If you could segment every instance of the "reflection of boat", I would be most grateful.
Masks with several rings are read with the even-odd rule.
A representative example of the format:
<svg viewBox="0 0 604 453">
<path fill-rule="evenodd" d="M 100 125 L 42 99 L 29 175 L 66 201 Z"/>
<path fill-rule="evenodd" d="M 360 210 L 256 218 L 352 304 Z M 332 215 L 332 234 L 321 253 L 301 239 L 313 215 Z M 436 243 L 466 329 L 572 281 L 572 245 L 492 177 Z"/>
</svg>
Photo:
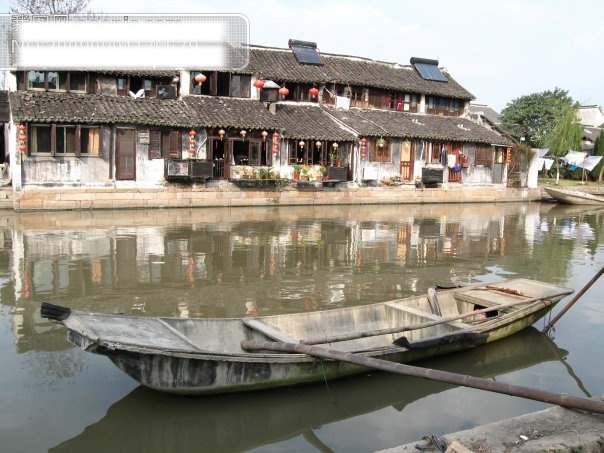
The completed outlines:
<svg viewBox="0 0 604 453">
<path fill-rule="evenodd" d="M 136 451 L 163 452 L 219 451 L 224 452 L 245 451 L 301 435 L 315 446 L 320 441 L 322 426 L 373 412 L 389 406 L 401 412 L 414 402 L 449 389 L 450 385 L 434 381 L 423 381 L 418 385 L 413 378 L 376 372 L 370 375 L 364 375 L 329 383 L 329 389 L 324 385 L 313 385 L 290 390 L 278 390 L 201 398 L 178 398 L 149 391 L 141 386 L 110 407 L 102 419 L 86 428 L 78 435 L 49 450 L 54 453 L 77 451 L 100 452 Z M 558 348 L 552 340 L 532 327 L 499 342 L 439 359 L 439 368 L 455 372 L 490 378 L 549 361 L 562 360 L 568 352 Z M 315 451 L 332 451 L 325 449 Z"/>
<path fill-rule="evenodd" d="M 545 189 L 550 196 L 560 203 L 574 205 L 604 205 L 604 196 L 597 195 L 586 192 L 575 190 L 546 187 Z"/>
<path fill-rule="evenodd" d="M 69 341 L 85 350 L 107 356 L 122 370 L 147 387 L 171 393 L 202 394 L 245 391 L 288 386 L 361 373 L 368 369 L 362 366 L 333 360 L 319 361 L 304 354 L 288 354 L 269 352 L 247 352 L 240 347 L 243 340 L 273 340 L 291 343 L 306 343 L 371 357 L 400 362 L 410 362 L 463 350 L 504 338 L 531 325 L 543 316 L 564 296 L 573 292 L 569 289 L 526 279 L 514 279 L 491 285 L 457 288 L 421 296 L 368 305 L 321 311 L 247 318 L 198 318 L 194 319 L 138 317 L 83 312 L 44 303 L 41 316 L 60 322 L 69 329 Z M 395 340 L 395 334 L 403 331 L 405 335 Z"/>
</svg>

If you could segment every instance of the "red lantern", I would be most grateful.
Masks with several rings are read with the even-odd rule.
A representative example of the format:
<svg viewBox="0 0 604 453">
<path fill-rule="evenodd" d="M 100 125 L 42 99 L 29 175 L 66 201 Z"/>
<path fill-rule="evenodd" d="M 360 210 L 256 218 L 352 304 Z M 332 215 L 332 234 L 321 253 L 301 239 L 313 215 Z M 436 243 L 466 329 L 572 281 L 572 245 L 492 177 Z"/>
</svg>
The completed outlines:
<svg viewBox="0 0 604 453">
<path fill-rule="evenodd" d="M 23 131 L 26 129 L 26 126 L 22 124 L 21 124 L 18 126 L 18 130 Z"/>
<path fill-rule="evenodd" d="M 286 87 L 282 87 L 278 90 L 279 94 L 283 97 L 286 97 L 289 93 L 289 89 L 286 88 Z"/>
<path fill-rule="evenodd" d="M 279 138 L 279 134 L 278 132 L 274 132 L 273 135 L 273 139 L 277 139 Z"/>
<path fill-rule="evenodd" d="M 309 93 L 311 97 L 315 97 L 319 94 L 319 90 L 315 87 L 313 87 L 309 89 Z"/>
<path fill-rule="evenodd" d="M 195 143 L 196 143 L 194 139 L 191 139 L 189 142 L 190 145 L 195 145 Z"/>
<path fill-rule="evenodd" d="M 189 133 L 189 136 L 193 136 L 192 137 L 196 136 L 196 132 L 193 130 L 192 129 Z"/>
<path fill-rule="evenodd" d="M 199 73 L 195 75 L 194 79 L 197 83 L 201 84 L 207 80 L 206 76 L 204 74 L 200 73 Z"/>
<path fill-rule="evenodd" d="M 18 147 L 20 151 L 24 151 L 26 150 L 26 146 L 25 145 L 21 145 Z"/>
<path fill-rule="evenodd" d="M 264 87 L 265 83 L 265 81 L 260 79 L 258 79 L 253 82 L 254 87 L 261 89 Z"/>
</svg>

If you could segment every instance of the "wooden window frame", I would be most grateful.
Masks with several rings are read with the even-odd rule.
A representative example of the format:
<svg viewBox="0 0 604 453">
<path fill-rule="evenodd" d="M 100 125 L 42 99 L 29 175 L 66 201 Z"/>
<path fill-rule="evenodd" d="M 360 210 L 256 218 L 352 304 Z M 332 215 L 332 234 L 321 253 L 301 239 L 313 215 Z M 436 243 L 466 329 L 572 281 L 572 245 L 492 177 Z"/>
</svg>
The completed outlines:
<svg viewBox="0 0 604 453">
<path fill-rule="evenodd" d="M 148 157 L 150 160 L 155 159 L 168 159 L 166 158 L 179 159 L 182 155 L 182 136 L 181 131 L 175 130 L 164 130 L 157 129 L 149 131 L 150 139 L 148 151 Z"/>
<path fill-rule="evenodd" d="M 372 162 L 384 163 L 388 163 L 392 162 L 392 157 L 391 148 L 392 144 L 390 140 L 386 139 L 374 139 L 376 140 L 371 140 L 369 152 L 369 161 Z M 378 146 L 378 140 L 384 140 L 384 146 L 382 147 Z"/>
<path fill-rule="evenodd" d="M 492 166 L 494 162 L 494 149 L 490 146 L 485 146 L 477 145 L 475 152 L 474 165 L 488 166 Z"/>
</svg>

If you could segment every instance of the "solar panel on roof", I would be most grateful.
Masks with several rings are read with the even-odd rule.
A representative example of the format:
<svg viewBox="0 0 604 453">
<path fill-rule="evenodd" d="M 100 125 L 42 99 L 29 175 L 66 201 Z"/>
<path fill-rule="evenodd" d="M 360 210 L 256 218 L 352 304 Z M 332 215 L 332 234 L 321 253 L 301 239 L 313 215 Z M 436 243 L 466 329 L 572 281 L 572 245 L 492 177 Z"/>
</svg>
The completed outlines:
<svg viewBox="0 0 604 453">
<path fill-rule="evenodd" d="M 318 52 L 315 47 L 297 46 L 292 46 L 292 50 L 298 62 L 303 64 L 324 65 Z"/>
<path fill-rule="evenodd" d="M 436 65 L 423 63 L 413 63 L 416 69 L 424 79 L 438 81 L 447 82 L 448 80 Z"/>
</svg>

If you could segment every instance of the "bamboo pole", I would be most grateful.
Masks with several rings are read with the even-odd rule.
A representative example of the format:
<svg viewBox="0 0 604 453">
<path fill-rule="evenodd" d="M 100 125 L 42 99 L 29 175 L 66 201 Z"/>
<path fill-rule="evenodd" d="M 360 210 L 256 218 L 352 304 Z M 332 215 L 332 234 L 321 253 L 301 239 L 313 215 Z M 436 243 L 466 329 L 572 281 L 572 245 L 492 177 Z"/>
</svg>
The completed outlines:
<svg viewBox="0 0 604 453">
<path fill-rule="evenodd" d="M 292 343 L 245 340 L 241 342 L 241 347 L 246 350 L 257 351 L 266 350 L 270 351 L 302 353 L 312 356 L 346 362 L 378 370 L 416 377 L 505 394 L 558 405 L 563 407 L 604 414 L 604 401 L 570 396 L 521 386 L 502 383 L 492 380 L 403 364 L 318 346 L 311 346 L 298 343 Z"/>
<path fill-rule="evenodd" d="M 548 324 L 544 329 L 543 327 L 542 333 L 547 333 L 549 330 L 572 306 L 595 282 L 604 272 L 604 266 L 600 270 L 569 302 Z"/>
<path fill-rule="evenodd" d="M 482 309 L 423 323 L 406 326 L 400 326 L 363 332 L 355 332 L 327 337 L 306 339 L 300 340 L 301 344 L 312 345 L 337 342 L 387 334 L 398 333 L 425 328 L 474 316 L 480 314 L 494 311 L 522 304 L 537 302 L 543 300 L 544 306 L 551 305 L 553 299 L 570 294 L 572 291 L 551 295 L 546 297 L 540 296 L 492 306 Z"/>
</svg>

